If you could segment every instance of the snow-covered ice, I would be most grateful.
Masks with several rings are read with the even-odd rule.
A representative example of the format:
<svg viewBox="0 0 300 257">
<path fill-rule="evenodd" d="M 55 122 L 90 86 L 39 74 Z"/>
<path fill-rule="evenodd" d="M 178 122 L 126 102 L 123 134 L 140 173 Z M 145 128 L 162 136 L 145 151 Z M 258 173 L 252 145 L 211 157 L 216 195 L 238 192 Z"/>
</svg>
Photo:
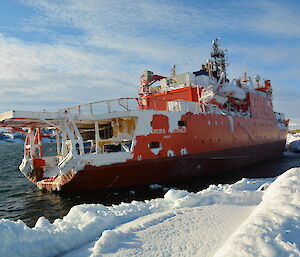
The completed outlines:
<svg viewBox="0 0 300 257">
<path fill-rule="evenodd" d="M 240 256 L 300 256 L 300 168 L 293 168 L 277 178 L 261 179 L 243 179 L 233 184 L 213 185 L 197 193 L 192 193 L 182 190 L 171 189 L 165 194 L 164 198 L 149 200 L 143 202 L 135 201 L 107 207 L 100 204 L 86 204 L 74 206 L 64 218 L 55 220 L 52 224 L 43 217 L 38 220 L 34 228 L 29 228 L 20 220 L 16 222 L 4 219 L 0 220 L 0 256 L 6 257 L 49 256 L 73 257 L 94 256 L 159 256 Z"/>
<path fill-rule="evenodd" d="M 261 202 L 242 226 L 241 225 L 217 253 L 215 257 L 228 256 L 234 257 L 249 256 L 264 256 L 268 257 L 287 256 L 300 256 L 300 168 L 294 168 L 279 176 L 270 186 L 263 196 Z"/>
<path fill-rule="evenodd" d="M 286 143 L 289 144 L 293 142 L 294 141 L 300 140 L 300 133 L 290 134 L 289 132 L 287 135 Z"/>
<path fill-rule="evenodd" d="M 296 141 L 291 142 L 288 147 L 289 150 L 296 153 L 300 153 L 300 140 L 296 140 Z"/>
<path fill-rule="evenodd" d="M 141 202 L 135 201 L 107 207 L 100 204 L 86 204 L 74 206 L 63 219 L 58 219 L 51 223 L 45 217 L 40 217 L 34 228 L 27 227 L 25 223 L 20 220 L 15 222 L 5 219 L 0 220 L 0 257 L 55 256 L 73 257 L 94 256 L 213 256 L 217 257 L 226 256 L 234 257 L 253 256 L 300 256 L 300 168 L 294 168 L 284 173 L 276 179 L 243 179 L 231 185 L 213 185 L 197 193 L 190 193 L 186 191 L 173 189 L 168 190 L 163 198 Z M 290 146 L 300 147 L 300 134 L 288 135 L 287 142 Z M 160 189 L 161 185 L 153 184 L 149 188 Z"/>
<path fill-rule="evenodd" d="M 286 149 L 291 152 L 300 153 L 300 133 L 297 133 L 293 134 L 288 134 L 287 137 L 286 145 Z"/>
<path fill-rule="evenodd" d="M 85 256 L 101 256 L 179 256 L 193 256 L 199 252 L 200 256 L 210 256 L 214 252 L 216 248 L 221 246 L 224 239 L 230 236 L 240 224 L 249 214 L 253 210 L 253 206 L 221 205 L 206 206 L 190 208 L 186 207 L 175 211 L 171 210 L 142 217 L 130 223 L 122 225 L 115 230 L 105 231 L 110 233 L 102 235 L 98 241 L 94 244 L 93 248 L 87 251 Z M 82 254 L 77 255 L 73 253 L 64 256 L 82 256 Z"/>
<path fill-rule="evenodd" d="M 152 184 L 148 186 L 150 187 L 150 188 L 154 190 L 156 189 L 160 189 L 164 187 L 158 184 Z"/>
</svg>

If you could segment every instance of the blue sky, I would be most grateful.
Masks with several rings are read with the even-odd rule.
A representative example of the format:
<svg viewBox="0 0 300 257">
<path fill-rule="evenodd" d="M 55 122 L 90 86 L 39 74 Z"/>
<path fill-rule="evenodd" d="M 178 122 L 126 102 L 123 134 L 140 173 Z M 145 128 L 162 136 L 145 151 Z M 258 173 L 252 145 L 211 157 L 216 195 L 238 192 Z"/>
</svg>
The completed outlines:
<svg viewBox="0 0 300 257">
<path fill-rule="evenodd" d="M 138 88 L 140 74 L 146 69 L 153 70 L 156 74 L 169 75 L 171 64 L 176 64 L 177 73 L 197 70 L 208 57 L 212 38 L 221 37 L 222 46 L 228 50 L 229 71 L 230 78 L 242 76 L 245 71 L 251 76 L 258 74 L 263 78 L 271 80 L 274 90 L 274 106 L 277 111 L 285 112 L 287 117 L 291 118 L 293 123 L 300 123 L 300 80 L 299 76 L 300 66 L 300 0 L 280 1 L 226 1 L 166 0 L 159 1 L 147 0 L 131 1 L 95 0 L 0 0 L 0 111 L 7 111 L 12 109 L 41 110 L 45 109 L 51 111 L 71 105 L 110 98 L 125 97 L 136 97 Z"/>
</svg>

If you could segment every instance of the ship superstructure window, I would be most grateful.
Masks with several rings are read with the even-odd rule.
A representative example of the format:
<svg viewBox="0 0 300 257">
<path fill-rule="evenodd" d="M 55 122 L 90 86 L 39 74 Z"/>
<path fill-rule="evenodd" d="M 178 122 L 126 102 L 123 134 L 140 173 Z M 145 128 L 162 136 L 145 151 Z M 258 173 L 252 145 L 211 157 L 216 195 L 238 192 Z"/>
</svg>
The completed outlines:
<svg viewBox="0 0 300 257">
<path fill-rule="evenodd" d="M 83 141 L 94 140 L 95 140 L 95 128 L 94 124 L 89 124 L 77 123 L 76 126 L 77 126 L 80 133 L 83 139 Z"/>
<path fill-rule="evenodd" d="M 81 130 L 80 131 L 81 136 L 82 134 L 83 141 L 94 140 L 95 140 L 95 129 L 83 129 Z"/>
<path fill-rule="evenodd" d="M 153 149 L 156 148 L 160 148 L 161 146 L 160 142 L 156 141 L 151 142 L 149 144 L 149 148 Z"/>
<path fill-rule="evenodd" d="M 113 130 L 111 124 L 102 124 L 100 125 L 99 126 L 99 130 L 100 138 L 103 139 L 108 139 L 113 137 Z"/>
<path fill-rule="evenodd" d="M 114 144 L 108 144 L 104 145 L 104 152 L 109 152 L 107 153 L 114 152 L 120 152 L 121 150 L 121 144 L 116 144 L 118 145 Z"/>
<path fill-rule="evenodd" d="M 121 149 L 122 152 L 126 151 L 124 152 L 129 152 L 131 148 L 132 142 L 133 141 L 123 141 L 121 144 L 122 148 Z"/>
<path fill-rule="evenodd" d="M 178 122 L 178 126 L 182 127 L 186 127 L 186 121 L 182 120 L 179 120 Z"/>
<path fill-rule="evenodd" d="M 95 151 L 95 144 L 94 146 L 95 138 L 95 129 L 94 124 L 85 124 L 80 123 L 76 124 L 82 137 L 83 141 L 83 147 L 84 153 L 91 153 Z M 77 152 L 79 152 L 79 144 L 76 148 Z"/>
</svg>

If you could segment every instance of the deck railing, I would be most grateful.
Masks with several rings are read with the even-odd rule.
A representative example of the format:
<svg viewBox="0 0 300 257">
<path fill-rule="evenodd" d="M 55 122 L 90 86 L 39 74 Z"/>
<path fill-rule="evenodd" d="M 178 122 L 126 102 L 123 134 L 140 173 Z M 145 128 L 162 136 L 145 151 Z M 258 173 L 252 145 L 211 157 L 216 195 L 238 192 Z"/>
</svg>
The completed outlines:
<svg viewBox="0 0 300 257">
<path fill-rule="evenodd" d="M 84 104 L 59 110 L 60 113 L 65 113 L 77 115 L 87 115 L 92 116 L 96 114 L 100 114 L 109 113 L 120 111 L 129 111 L 140 109 L 150 109 L 160 111 L 190 112 L 198 113 L 213 114 L 220 114 L 224 112 L 216 106 L 209 104 L 188 101 L 182 100 L 175 100 L 171 101 L 159 99 L 152 99 L 128 98 L 120 98 L 116 99 L 100 101 Z"/>
<path fill-rule="evenodd" d="M 88 115 L 92 116 L 96 114 L 109 113 L 119 111 L 129 111 L 138 109 L 139 103 L 139 99 L 137 98 L 120 98 L 118 99 L 106 100 L 94 102 L 89 103 L 75 106 L 64 109 L 59 110 L 60 113 L 64 113 L 80 115 Z"/>
</svg>

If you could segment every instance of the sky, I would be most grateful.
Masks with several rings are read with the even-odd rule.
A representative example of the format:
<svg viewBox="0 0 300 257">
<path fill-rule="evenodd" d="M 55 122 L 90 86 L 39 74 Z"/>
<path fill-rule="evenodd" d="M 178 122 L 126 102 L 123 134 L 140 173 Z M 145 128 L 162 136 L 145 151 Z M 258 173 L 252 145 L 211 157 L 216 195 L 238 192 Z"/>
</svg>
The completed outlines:
<svg viewBox="0 0 300 257">
<path fill-rule="evenodd" d="M 253 77 L 258 74 L 264 79 L 270 79 L 274 90 L 274 110 L 285 113 L 287 118 L 291 119 L 292 125 L 300 124 L 300 80 L 299 76 L 300 66 L 300 0 L 271 1 L 217 0 L 212 1 L 196 0 L 142 0 L 136 1 L 110 0 L 0 0 L 0 112 L 15 110 L 53 111 L 66 107 L 88 102 L 123 97 L 136 97 L 141 73 L 147 69 L 161 75 L 169 75 L 171 66 L 175 63 L 178 73 L 198 70 L 203 62 L 208 59 L 212 40 L 220 36 L 222 45 L 227 51 L 229 65 L 227 70 L 230 78 L 242 76 L 244 72 Z"/>
</svg>

